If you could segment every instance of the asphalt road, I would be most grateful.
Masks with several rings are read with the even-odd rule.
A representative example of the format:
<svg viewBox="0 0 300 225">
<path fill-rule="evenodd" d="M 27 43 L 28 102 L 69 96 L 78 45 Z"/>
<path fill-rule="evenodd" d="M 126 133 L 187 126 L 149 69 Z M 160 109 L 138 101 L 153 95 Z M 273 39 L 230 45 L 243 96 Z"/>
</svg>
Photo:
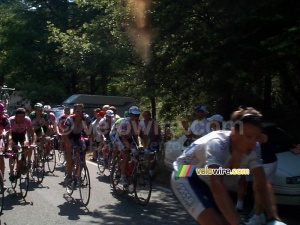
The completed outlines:
<svg viewBox="0 0 300 225">
<path fill-rule="evenodd" d="M 149 204 L 143 207 L 137 204 L 131 194 L 125 194 L 121 196 L 115 195 L 110 185 L 109 172 L 105 171 L 104 175 L 98 174 L 98 170 L 95 163 L 87 162 L 91 178 L 91 199 L 88 207 L 81 207 L 79 200 L 79 191 L 75 190 L 72 197 L 67 196 L 65 191 L 63 179 L 64 173 L 62 167 L 58 167 L 53 174 L 47 173 L 43 182 L 40 186 L 35 181 L 30 182 L 29 191 L 25 201 L 17 194 L 10 189 L 10 184 L 7 173 L 5 177 L 6 181 L 5 183 L 8 188 L 5 193 L 5 204 L 3 212 L 1 216 L 1 224 L 14 225 L 36 225 L 45 224 L 49 225 L 70 224 L 116 224 L 145 225 L 149 224 L 170 225 L 194 225 L 196 224 L 177 201 L 174 197 L 169 187 L 155 182 L 153 186 L 153 192 Z M 300 225 L 300 206 L 278 206 L 278 211 L 283 221 L 290 225 Z"/>
<path fill-rule="evenodd" d="M 63 179 L 64 173 L 61 168 L 57 168 L 54 174 L 47 174 L 41 186 L 34 182 L 30 182 L 29 191 L 25 201 L 10 189 L 10 184 L 7 173 L 5 177 L 6 181 L 5 183 L 8 188 L 5 194 L 5 204 L 3 212 L 1 216 L 2 225 L 6 223 L 8 225 L 40 225 L 41 223 L 49 225 L 67 224 L 134 224 L 142 225 L 151 224 L 179 224 L 196 224 L 188 215 L 180 204 L 178 204 L 169 188 L 162 187 L 160 184 L 155 183 L 150 201 L 148 205 L 143 207 L 137 204 L 131 194 L 125 194 L 121 196 L 116 196 L 110 186 L 109 172 L 105 171 L 104 175 L 99 175 L 96 164 L 89 162 L 87 164 L 90 172 L 91 180 L 91 199 L 89 204 L 86 208 L 81 206 L 79 200 L 79 190 L 74 190 L 73 198 L 66 196 Z"/>
</svg>

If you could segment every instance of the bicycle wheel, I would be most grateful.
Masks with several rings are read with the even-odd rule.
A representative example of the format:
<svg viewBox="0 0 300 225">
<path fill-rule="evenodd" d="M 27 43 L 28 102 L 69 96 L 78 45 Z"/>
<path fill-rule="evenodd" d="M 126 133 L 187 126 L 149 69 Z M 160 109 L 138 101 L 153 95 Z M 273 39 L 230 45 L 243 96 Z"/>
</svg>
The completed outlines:
<svg viewBox="0 0 300 225">
<path fill-rule="evenodd" d="M 152 188 L 152 182 L 148 169 L 142 164 L 137 168 L 135 172 L 134 185 L 134 189 L 135 197 L 137 201 L 140 205 L 146 205 L 149 201 L 151 196 Z"/>
<path fill-rule="evenodd" d="M 60 165 L 64 165 L 65 161 L 65 152 L 62 150 L 58 150 L 58 162 Z"/>
<path fill-rule="evenodd" d="M 1 215 L 3 210 L 4 204 L 4 182 L 2 172 L 0 172 L 0 215 Z"/>
<path fill-rule="evenodd" d="M 115 192 L 119 195 L 120 195 L 124 194 L 125 190 L 123 185 L 121 183 L 120 185 L 121 171 L 120 165 L 121 161 L 122 160 L 118 159 L 114 161 L 111 172 L 111 180 L 114 192 Z"/>
<path fill-rule="evenodd" d="M 46 157 L 46 161 L 48 166 L 48 169 L 50 173 L 53 173 L 56 167 L 56 153 L 55 149 L 51 149 L 49 153 Z"/>
<path fill-rule="evenodd" d="M 67 180 L 65 181 L 66 193 L 70 196 L 72 195 L 74 190 L 75 180 L 73 177 L 72 180 Z"/>
<path fill-rule="evenodd" d="M 104 173 L 105 169 L 105 162 L 103 157 L 98 154 L 97 163 L 99 172 L 102 173 Z"/>
<path fill-rule="evenodd" d="M 39 152 L 35 155 L 35 157 L 33 165 L 34 166 L 33 171 L 33 175 L 36 176 L 37 180 L 38 183 L 42 183 L 43 179 L 44 179 L 45 167 L 45 162 L 43 158 L 43 152 L 41 151 Z"/>
<path fill-rule="evenodd" d="M 27 166 L 23 167 L 24 166 L 20 166 L 20 171 L 19 186 L 21 195 L 24 200 L 27 195 L 29 184 L 29 170 Z"/>
<path fill-rule="evenodd" d="M 84 164 L 82 164 L 80 169 L 79 182 L 79 187 L 80 197 L 82 202 L 84 206 L 87 206 L 89 202 L 90 198 L 90 192 L 91 188 L 90 183 L 90 177 L 88 169 L 86 165 Z"/>
</svg>

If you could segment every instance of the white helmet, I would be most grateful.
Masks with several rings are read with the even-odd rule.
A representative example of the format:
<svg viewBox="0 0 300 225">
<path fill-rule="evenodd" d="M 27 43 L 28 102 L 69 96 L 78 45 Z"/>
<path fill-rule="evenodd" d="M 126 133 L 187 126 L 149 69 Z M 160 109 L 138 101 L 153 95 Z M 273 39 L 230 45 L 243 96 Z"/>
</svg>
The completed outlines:
<svg viewBox="0 0 300 225">
<path fill-rule="evenodd" d="M 128 113 L 131 114 L 140 114 L 140 111 L 138 107 L 136 106 L 132 106 L 131 108 L 130 106 Z"/>
<path fill-rule="evenodd" d="M 51 110 L 51 106 L 49 105 L 45 105 L 44 107 L 44 111 L 50 111 Z"/>
</svg>

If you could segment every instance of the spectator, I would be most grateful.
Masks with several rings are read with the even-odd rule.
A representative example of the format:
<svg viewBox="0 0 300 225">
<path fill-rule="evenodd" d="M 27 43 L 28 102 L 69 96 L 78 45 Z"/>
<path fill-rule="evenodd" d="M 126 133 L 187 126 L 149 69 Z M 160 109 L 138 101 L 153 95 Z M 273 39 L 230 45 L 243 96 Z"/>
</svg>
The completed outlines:
<svg viewBox="0 0 300 225">
<path fill-rule="evenodd" d="M 208 126 L 207 128 L 208 121 L 205 117 L 206 111 L 206 107 L 202 105 L 199 105 L 195 107 L 194 110 L 196 116 L 196 120 L 193 121 L 191 126 L 189 128 L 188 125 L 186 122 L 182 121 L 182 125 L 186 132 L 185 133 L 186 137 L 191 138 L 194 140 L 195 140 L 201 137 L 210 132 L 210 130 Z"/>
<path fill-rule="evenodd" d="M 120 118 L 121 118 L 117 113 L 116 107 L 114 106 L 110 106 L 109 109 L 113 111 L 114 115 L 114 121 L 116 121 Z"/>
<path fill-rule="evenodd" d="M 216 114 L 212 116 L 208 118 L 207 119 L 208 122 L 209 120 L 210 130 L 213 131 L 222 129 L 222 125 L 223 117 L 221 116 L 222 115 Z"/>
</svg>

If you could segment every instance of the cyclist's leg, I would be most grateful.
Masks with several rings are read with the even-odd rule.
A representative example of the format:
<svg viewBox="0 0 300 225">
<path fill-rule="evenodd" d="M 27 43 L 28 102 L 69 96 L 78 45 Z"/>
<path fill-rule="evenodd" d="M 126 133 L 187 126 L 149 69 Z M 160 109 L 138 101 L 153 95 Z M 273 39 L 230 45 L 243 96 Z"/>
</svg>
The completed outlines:
<svg viewBox="0 0 300 225">
<path fill-rule="evenodd" d="M 130 158 L 130 150 L 126 148 L 123 148 L 121 151 L 122 156 L 123 160 L 121 162 L 121 182 L 123 185 L 127 185 L 126 174 L 126 169 L 128 162 Z"/>
<path fill-rule="evenodd" d="M 225 220 L 221 215 L 219 210 L 215 202 L 212 194 L 207 184 L 203 181 L 199 179 L 195 172 L 191 178 L 180 178 L 176 177 L 176 173 L 174 170 L 171 177 L 171 185 L 173 192 L 179 201 L 184 207 L 189 214 L 197 221 L 201 224 L 206 225 L 223 225 L 228 224 Z"/>
<path fill-rule="evenodd" d="M 71 157 L 72 148 L 72 144 L 75 144 L 73 138 L 71 136 L 65 135 L 64 138 L 65 148 L 66 164 L 66 177 L 69 178 L 71 177 L 72 172 L 72 168 L 74 163 Z"/>
</svg>

